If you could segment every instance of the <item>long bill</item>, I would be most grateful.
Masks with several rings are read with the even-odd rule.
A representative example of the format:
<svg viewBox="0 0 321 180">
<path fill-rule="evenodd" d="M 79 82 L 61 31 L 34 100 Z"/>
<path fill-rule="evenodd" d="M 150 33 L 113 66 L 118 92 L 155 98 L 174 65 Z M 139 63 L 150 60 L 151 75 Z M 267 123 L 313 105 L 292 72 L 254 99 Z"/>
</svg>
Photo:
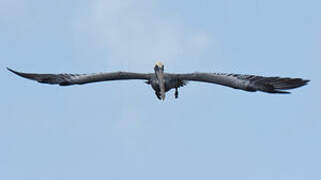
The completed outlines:
<svg viewBox="0 0 321 180">
<path fill-rule="evenodd" d="M 161 98 L 163 100 L 165 100 L 165 85 L 164 74 L 162 70 L 158 70 L 157 72 L 156 70 L 156 74 L 159 84 L 159 86 Z"/>
</svg>

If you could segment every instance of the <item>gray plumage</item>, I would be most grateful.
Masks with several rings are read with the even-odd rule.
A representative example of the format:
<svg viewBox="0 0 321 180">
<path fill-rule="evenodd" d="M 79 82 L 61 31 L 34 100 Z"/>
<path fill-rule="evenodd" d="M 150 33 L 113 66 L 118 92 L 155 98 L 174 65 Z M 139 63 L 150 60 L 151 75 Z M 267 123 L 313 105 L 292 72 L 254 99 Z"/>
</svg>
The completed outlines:
<svg viewBox="0 0 321 180">
<path fill-rule="evenodd" d="M 188 81 L 197 81 L 217 84 L 233 88 L 252 92 L 259 91 L 270 93 L 289 93 L 287 90 L 300 87 L 305 85 L 310 81 L 299 78 L 266 77 L 262 76 L 237 74 L 215 73 L 192 73 L 182 74 L 164 73 L 164 65 L 160 62 L 155 65 L 155 73 L 143 73 L 121 72 L 86 74 L 46 74 L 24 73 L 12 70 L 8 68 L 8 70 L 22 77 L 40 82 L 40 83 L 55 84 L 62 85 L 60 86 L 79 85 L 89 83 L 104 81 L 137 79 L 142 80 L 147 80 L 146 83 L 151 85 L 155 92 L 156 96 L 164 101 L 166 92 L 172 89 L 175 89 L 175 97 L 178 98 L 178 88 L 185 86 Z"/>
</svg>

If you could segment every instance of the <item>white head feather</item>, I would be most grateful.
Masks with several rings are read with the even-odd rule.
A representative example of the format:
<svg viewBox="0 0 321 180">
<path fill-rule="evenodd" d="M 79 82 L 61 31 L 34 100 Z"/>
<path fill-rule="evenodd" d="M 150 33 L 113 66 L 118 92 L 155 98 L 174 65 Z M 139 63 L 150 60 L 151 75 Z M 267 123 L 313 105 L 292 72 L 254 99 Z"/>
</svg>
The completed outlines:
<svg viewBox="0 0 321 180">
<path fill-rule="evenodd" d="M 163 63 L 159 61 L 157 63 L 156 61 L 156 66 L 160 67 L 160 68 L 164 67 Z"/>
</svg>

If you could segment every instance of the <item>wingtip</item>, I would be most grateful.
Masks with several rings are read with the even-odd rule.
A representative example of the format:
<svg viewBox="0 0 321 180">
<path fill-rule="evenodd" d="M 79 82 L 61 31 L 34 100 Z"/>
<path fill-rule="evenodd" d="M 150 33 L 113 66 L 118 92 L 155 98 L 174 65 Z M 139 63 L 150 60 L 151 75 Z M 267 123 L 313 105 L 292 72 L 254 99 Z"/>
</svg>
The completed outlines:
<svg viewBox="0 0 321 180">
<path fill-rule="evenodd" d="M 16 71 L 15 71 L 8 67 L 6 67 L 8 71 L 9 71 L 16 74 Z"/>
<path fill-rule="evenodd" d="M 25 78 L 34 80 L 35 79 L 31 77 L 30 74 L 25 73 L 16 71 L 7 67 L 7 70 L 15 74 L 16 75 L 21 76 L 19 77 L 24 77 Z"/>
<path fill-rule="evenodd" d="M 299 87 L 307 85 L 310 81 L 311 80 L 307 80 L 301 79 L 301 82 Z"/>
<path fill-rule="evenodd" d="M 303 80 L 304 85 L 308 84 L 310 81 L 311 80 Z"/>
<path fill-rule="evenodd" d="M 7 66 L 7 70 L 17 75 L 20 75 L 20 73 L 8 67 Z"/>
</svg>

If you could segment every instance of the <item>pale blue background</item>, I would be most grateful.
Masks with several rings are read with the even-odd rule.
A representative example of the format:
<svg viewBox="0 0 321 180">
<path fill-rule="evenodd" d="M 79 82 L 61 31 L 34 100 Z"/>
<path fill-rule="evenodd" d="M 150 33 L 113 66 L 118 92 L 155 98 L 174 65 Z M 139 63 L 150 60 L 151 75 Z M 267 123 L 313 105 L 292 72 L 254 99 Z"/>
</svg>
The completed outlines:
<svg viewBox="0 0 321 180">
<path fill-rule="evenodd" d="M 321 180 L 321 174 L 321 35 L 321 0 L 227 0 L 215 1 L 127 0 L 94 0 L 90 1 L 42 0 L 0 0 L 0 78 L 1 82 L 0 125 L 0 180 L 39 180 L 102 179 L 125 180 L 129 179 L 146 180 L 182 179 L 187 180 L 201 179 L 240 180 Z M 180 98 L 176 101 L 171 90 L 163 103 L 154 96 L 153 90 L 141 81 L 112 82 L 69 87 L 44 85 L 20 78 L 8 72 L 5 68 L 10 67 L 20 71 L 46 73 L 84 73 L 121 70 L 125 71 L 152 72 L 154 64 L 157 60 L 163 61 L 167 72 L 225 72 L 246 73 L 273 76 L 301 77 L 312 80 L 308 86 L 293 90 L 291 95 L 275 95 L 260 93 L 250 93 L 205 83 L 190 83 L 187 87 L 180 89 Z"/>
</svg>

